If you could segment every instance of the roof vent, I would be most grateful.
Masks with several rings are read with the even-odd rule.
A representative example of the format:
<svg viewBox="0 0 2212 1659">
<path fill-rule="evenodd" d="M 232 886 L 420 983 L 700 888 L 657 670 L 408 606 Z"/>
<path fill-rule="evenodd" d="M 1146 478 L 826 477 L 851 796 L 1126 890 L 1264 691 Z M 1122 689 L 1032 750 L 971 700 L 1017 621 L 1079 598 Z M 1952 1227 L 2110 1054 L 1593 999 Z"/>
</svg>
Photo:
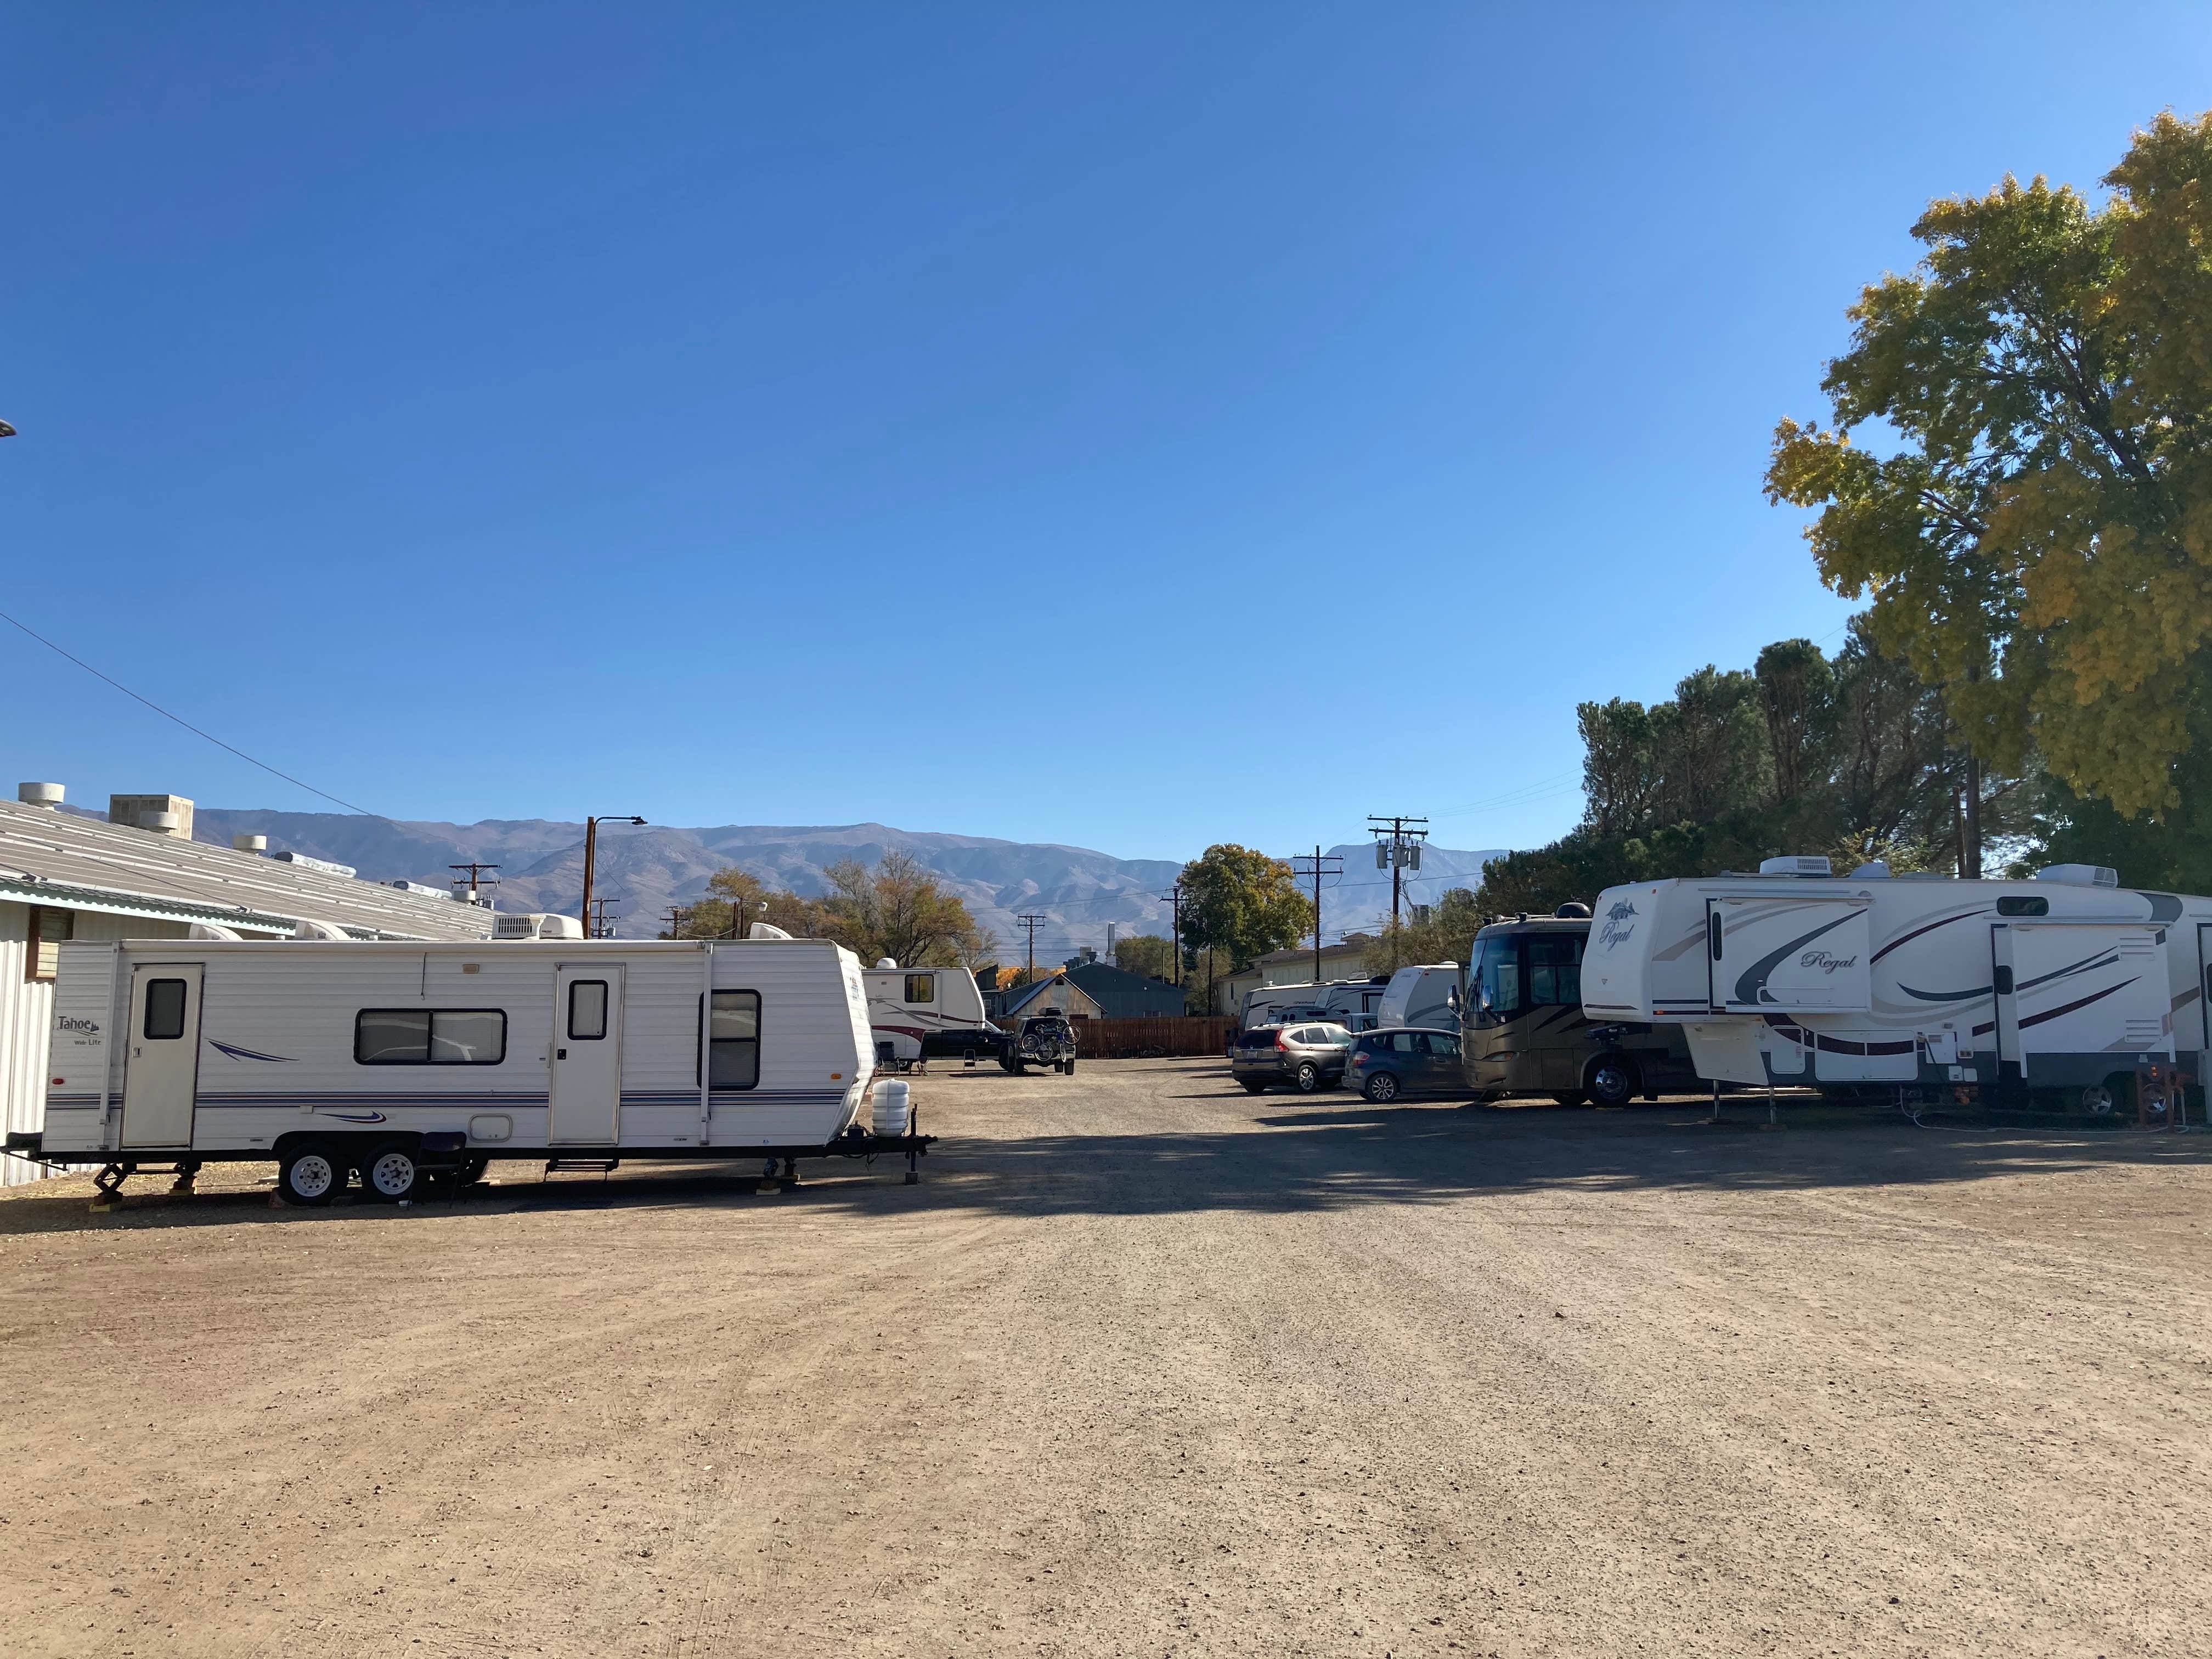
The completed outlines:
<svg viewBox="0 0 2212 1659">
<path fill-rule="evenodd" d="M 27 781 L 18 784 L 18 799 L 21 803 L 49 809 L 58 808 L 64 799 L 64 787 L 59 783 Z"/>
<path fill-rule="evenodd" d="M 1558 919 L 1589 919 L 1592 914 L 1589 906 L 1575 900 L 1560 904 L 1554 911 L 1554 917 Z"/>
<path fill-rule="evenodd" d="M 1890 867 L 1885 860 L 1876 859 L 1858 866 L 1850 872 L 1853 879 L 1889 878 L 1892 873 Z"/>
<path fill-rule="evenodd" d="M 320 940 L 350 941 L 352 936 L 338 925 L 313 918 L 303 918 L 298 921 L 291 936 L 295 940 Z"/>
<path fill-rule="evenodd" d="M 358 875 L 356 867 L 332 861 L 318 859 L 289 850 L 281 850 L 270 855 L 273 860 L 338 876 L 351 878 Z"/>
<path fill-rule="evenodd" d="M 887 956 L 878 960 L 874 965 L 878 970 L 887 970 L 897 969 L 899 963 L 892 957 Z"/>
<path fill-rule="evenodd" d="M 756 921 L 750 927 L 748 936 L 751 939 L 789 939 L 793 937 L 785 930 L 766 922 Z"/>
<path fill-rule="evenodd" d="M 1762 875 L 1824 878 L 1832 875 L 1831 860 L 1826 855 L 1783 855 L 1762 860 L 1758 872 Z"/>
<path fill-rule="evenodd" d="M 2035 872 L 2033 878 L 2041 881 L 2112 889 L 2117 889 L 2119 884 L 2118 873 L 2115 868 L 2075 863 L 2047 866 Z"/>
<path fill-rule="evenodd" d="M 234 850 L 256 854 L 265 854 L 268 847 L 268 838 L 265 835 L 240 833 L 234 836 L 231 842 Z"/>
<path fill-rule="evenodd" d="M 196 921 L 191 924 L 187 933 L 187 939 L 202 941 L 242 941 L 244 936 L 235 929 L 219 924 Z"/>
</svg>

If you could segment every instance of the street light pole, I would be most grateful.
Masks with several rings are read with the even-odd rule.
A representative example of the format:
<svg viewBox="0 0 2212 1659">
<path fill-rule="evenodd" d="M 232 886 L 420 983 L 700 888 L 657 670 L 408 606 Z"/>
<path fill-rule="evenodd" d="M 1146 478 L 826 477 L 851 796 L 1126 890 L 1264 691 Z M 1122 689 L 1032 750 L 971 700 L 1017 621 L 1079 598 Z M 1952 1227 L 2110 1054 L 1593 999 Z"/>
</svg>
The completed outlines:
<svg viewBox="0 0 2212 1659">
<path fill-rule="evenodd" d="M 596 827 L 601 817 L 587 816 L 586 822 L 586 832 L 585 839 L 581 909 L 580 917 L 586 938 L 591 937 L 592 922 L 592 909 L 596 848 Z M 605 815 L 607 821 L 629 822 L 642 827 L 647 821 L 641 817 L 632 815 Z"/>
</svg>

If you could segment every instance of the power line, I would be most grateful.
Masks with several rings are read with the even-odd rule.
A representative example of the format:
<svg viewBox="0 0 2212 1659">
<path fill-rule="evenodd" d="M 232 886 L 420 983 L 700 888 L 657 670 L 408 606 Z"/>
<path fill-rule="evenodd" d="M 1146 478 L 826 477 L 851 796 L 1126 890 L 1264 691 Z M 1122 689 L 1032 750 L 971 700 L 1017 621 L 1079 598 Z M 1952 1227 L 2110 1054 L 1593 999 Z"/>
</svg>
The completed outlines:
<svg viewBox="0 0 2212 1659">
<path fill-rule="evenodd" d="M 1027 957 L 1027 982 L 1035 983 L 1035 953 L 1036 932 L 1051 919 L 1041 914 L 1024 913 L 1016 917 L 1017 925 L 1025 929 L 1028 935 Z"/>
<path fill-rule="evenodd" d="M 365 816 L 378 816 L 368 810 L 329 793 L 252 757 L 157 704 L 82 659 L 12 616 L 0 611 L 0 618 L 65 659 L 159 714 L 257 768 L 309 793 Z"/>
<path fill-rule="evenodd" d="M 1322 878 L 1326 875 L 1341 875 L 1343 865 L 1340 855 L 1325 854 L 1317 843 L 1311 855 L 1298 855 L 1293 861 L 1295 876 L 1309 876 L 1313 882 L 1315 982 L 1322 980 L 1323 941 L 1322 915 Z M 1295 864 L 1304 862 L 1310 866 L 1304 871 L 1295 870 Z"/>
</svg>

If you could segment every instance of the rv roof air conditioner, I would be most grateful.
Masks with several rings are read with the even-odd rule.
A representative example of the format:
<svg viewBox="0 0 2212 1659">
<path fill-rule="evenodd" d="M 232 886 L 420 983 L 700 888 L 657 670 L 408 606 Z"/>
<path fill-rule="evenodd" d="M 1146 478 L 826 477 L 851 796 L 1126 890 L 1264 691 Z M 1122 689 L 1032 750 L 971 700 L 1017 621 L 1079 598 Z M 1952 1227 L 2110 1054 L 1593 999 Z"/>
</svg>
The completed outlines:
<svg viewBox="0 0 2212 1659">
<path fill-rule="evenodd" d="M 495 940 L 562 939 L 580 939 L 584 937 L 580 920 L 573 915 L 549 913 L 509 913 L 495 915 L 493 937 Z"/>
<path fill-rule="evenodd" d="M 2078 863 L 2069 863 L 2045 866 L 2034 872 L 2034 880 L 2112 889 L 2117 889 L 2120 884 L 2117 869 Z"/>
<path fill-rule="evenodd" d="M 887 956 L 878 960 L 873 966 L 879 970 L 896 969 L 899 966 L 895 958 Z"/>
<path fill-rule="evenodd" d="M 1826 878 L 1832 874 L 1831 860 L 1826 855 L 1783 855 L 1763 860 L 1758 868 L 1760 875 Z"/>
</svg>

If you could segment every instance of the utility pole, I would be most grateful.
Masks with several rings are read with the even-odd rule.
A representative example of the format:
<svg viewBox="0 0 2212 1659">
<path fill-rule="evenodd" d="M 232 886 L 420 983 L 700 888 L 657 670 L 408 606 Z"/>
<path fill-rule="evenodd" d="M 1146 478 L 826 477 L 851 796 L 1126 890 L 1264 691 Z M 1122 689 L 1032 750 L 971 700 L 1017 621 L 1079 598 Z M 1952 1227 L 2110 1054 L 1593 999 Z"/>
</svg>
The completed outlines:
<svg viewBox="0 0 2212 1659">
<path fill-rule="evenodd" d="M 449 865 L 449 868 L 467 872 L 467 897 L 471 902 L 475 901 L 482 886 L 499 884 L 497 878 L 483 879 L 481 872 L 497 870 L 502 866 L 495 863 L 471 862 Z M 459 887 L 463 884 L 457 878 L 451 884 Z"/>
<path fill-rule="evenodd" d="M 685 908 L 672 904 L 664 917 L 668 927 L 668 937 L 672 939 L 681 939 L 684 936 L 684 929 L 690 920 L 691 912 Z"/>
<path fill-rule="evenodd" d="M 1025 913 L 1016 916 L 1017 924 L 1025 930 L 1027 936 L 1027 970 L 1026 983 L 1035 983 L 1035 939 L 1038 929 L 1049 919 L 1041 914 Z"/>
<path fill-rule="evenodd" d="M 587 816 L 586 822 L 581 909 L 580 917 L 586 937 L 592 937 L 592 906 L 596 842 L 596 826 L 602 817 Z M 606 815 L 606 821 L 628 822 L 641 827 L 647 822 L 643 817 L 633 815 Z"/>
<path fill-rule="evenodd" d="M 1166 892 L 1158 896 L 1159 899 L 1170 903 L 1173 920 L 1171 925 L 1171 982 L 1180 987 L 1182 983 L 1182 936 L 1180 914 L 1183 896 L 1183 885 L 1178 881 Z"/>
<path fill-rule="evenodd" d="M 1310 878 L 1313 883 L 1314 929 L 1314 979 L 1316 983 L 1321 982 L 1322 969 L 1322 896 L 1323 875 L 1341 875 L 1343 860 L 1337 855 L 1325 855 L 1317 844 L 1311 855 L 1297 855 L 1292 860 L 1295 876 Z M 1295 871 L 1296 863 L 1309 863 L 1309 870 Z"/>
<path fill-rule="evenodd" d="M 1391 959 L 1394 969 L 1398 965 L 1403 872 L 1408 869 L 1419 870 L 1420 846 L 1428 835 L 1427 823 L 1425 817 L 1370 814 L 1370 831 L 1376 836 L 1377 868 L 1388 866 L 1392 874 Z"/>
<path fill-rule="evenodd" d="M 607 915 L 607 906 L 613 902 L 606 899 L 592 900 L 592 914 L 586 931 L 588 938 L 602 939 L 613 937 L 612 921 L 619 921 L 619 912 L 611 919 Z"/>
</svg>

